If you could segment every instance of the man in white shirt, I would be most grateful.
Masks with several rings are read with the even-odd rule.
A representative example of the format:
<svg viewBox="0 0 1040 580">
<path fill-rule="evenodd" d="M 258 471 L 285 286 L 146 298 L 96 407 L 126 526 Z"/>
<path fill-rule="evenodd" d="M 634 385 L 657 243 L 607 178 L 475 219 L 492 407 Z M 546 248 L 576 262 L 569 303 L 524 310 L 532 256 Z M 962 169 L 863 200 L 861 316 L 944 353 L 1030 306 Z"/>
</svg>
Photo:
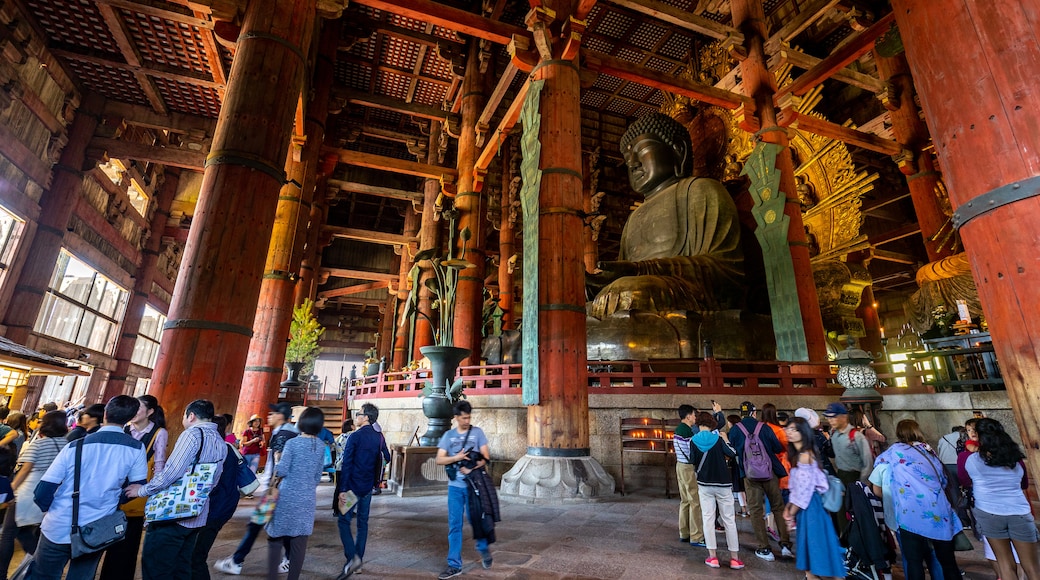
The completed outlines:
<svg viewBox="0 0 1040 580">
<path fill-rule="evenodd" d="M 66 564 L 70 564 L 66 580 L 92 580 L 103 551 L 71 559 L 71 538 L 75 462 L 77 447 L 82 446 L 80 471 L 78 524 L 82 526 L 116 512 L 125 483 L 142 484 L 147 481 L 148 469 L 144 445 L 123 432 L 123 425 L 132 419 L 139 409 L 140 402 L 132 397 L 120 395 L 109 401 L 105 408 L 104 424 L 97 432 L 70 443 L 61 451 L 43 476 L 35 491 L 34 501 L 45 513 L 41 526 L 41 539 L 35 555 L 31 577 L 37 580 L 60 580 Z"/>
</svg>

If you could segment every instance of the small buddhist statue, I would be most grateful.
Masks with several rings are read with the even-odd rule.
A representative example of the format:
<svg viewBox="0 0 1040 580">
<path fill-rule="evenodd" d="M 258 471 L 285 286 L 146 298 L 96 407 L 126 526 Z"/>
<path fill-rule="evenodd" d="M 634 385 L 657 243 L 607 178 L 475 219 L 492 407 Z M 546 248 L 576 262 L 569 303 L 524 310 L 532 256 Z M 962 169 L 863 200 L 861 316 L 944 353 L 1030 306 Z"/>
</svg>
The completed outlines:
<svg viewBox="0 0 1040 580">
<path fill-rule="evenodd" d="M 598 271 L 586 277 L 588 286 L 597 292 L 588 313 L 599 320 L 623 310 L 658 311 L 717 311 L 740 307 L 742 302 L 743 258 L 737 209 L 727 189 L 717 180 L 690 177 L 692 143 L 687 128 L 666 115 L 656 113 L 637 120 L 622 137 L 620 145 L 628 170 L 630 185 L 646 199 L 632 214 L 623 229 L 619 261 L 600 262 Z"/>
<path fill-rule="evenodd" d="M 810 183 L 804 175 L 800 175 L 795 177 L 796 183 L 796 190 L 801 208 L 803 212 L 807 211 L 818 204 L 814 186 Z"/>
</svg>

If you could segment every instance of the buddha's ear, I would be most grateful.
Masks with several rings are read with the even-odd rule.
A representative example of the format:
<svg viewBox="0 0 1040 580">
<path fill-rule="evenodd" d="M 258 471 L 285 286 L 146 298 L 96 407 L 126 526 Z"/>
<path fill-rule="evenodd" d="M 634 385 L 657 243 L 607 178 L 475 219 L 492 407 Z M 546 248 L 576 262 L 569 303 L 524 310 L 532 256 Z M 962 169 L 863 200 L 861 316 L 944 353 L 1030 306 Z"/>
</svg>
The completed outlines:
<svg viewBox="0 0 1040 580">
<path fill-rule="evenodd" d="M 689 145 L 686 140 L 682 140 L 676 144 L 672 148 L 675 155 L 675 166 L 676 176 L 681 178 L 688 176 L 691 168 L 691 153 Z"/>
</svg>

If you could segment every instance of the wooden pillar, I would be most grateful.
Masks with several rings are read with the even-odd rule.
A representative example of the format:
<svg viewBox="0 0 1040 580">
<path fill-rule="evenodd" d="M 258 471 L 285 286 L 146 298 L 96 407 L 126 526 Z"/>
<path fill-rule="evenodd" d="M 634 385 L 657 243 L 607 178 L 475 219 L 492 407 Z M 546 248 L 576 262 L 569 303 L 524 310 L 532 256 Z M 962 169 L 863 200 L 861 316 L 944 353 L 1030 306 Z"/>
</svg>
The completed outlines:
<svg viewBox="0 0 1040 580">
<path fill-rule="evenodd" d="M 294 115 L 302 89 L 310 38 L 316 21 L 315 0 L 251 0 L 247 5 L 237 49 L 178 278 L 156 368 L 153 373 L 153 392 L 174 417 L 196 398 L 209 398 L 220 412 L 236 411 L 280 188 L 285 180 L 284 167 Z"/>
<path fill-rule="evenodd" d="M 400 308 L 394 314 L 392 322 L 397 326 L 393 348 L 393 355 L 390 368 L 397 370 L 402 368 L 410 362 L 408 358 L 409 352 L 408 347 L 411 336 L 411 325 L 407 318 L 401 323 Z M 417 251 L 417 243 L 411 243 L 401 247 L 401 261 L 396 296 L 398 305 L 403 304 L 412 289 L 409 288 L 409 274 L 414 264 L 413 257 Z M 412 239 L 417 235 L 420 225 L 420 216 L 412 206 L 405 210 L 403 234 L 407 237 Z"/>
<path fill-rule="evenodd" d="M 321 250 L 322 246 L 319 242 L 322 227 L 325 221 L 325 211 L 327 207 L 327 182 L 335 170 L 338 160 L 338 156 L 333 154 L 323 156 L 316 178 L 313 196 L 309 210 L 309 214 L 305 236 L 306 243 L 300 263 L 299 278 L 295 289 L 294 304 L 302 304 L 305 299 L 315 300 L 318 283 L 317 270 L 320 266 Z"/>
<path fill-rule="evenodd" d="M 499 267 L 498 271 L 499 305 L 503 312 L 502 330 L 512 330 L 516 328 L 514 281 L 510 259 L 515 253 L 515 217 L 518 217 L 519 209 L 514 210 L 512 206 L 514 200 L 518 202 L 519 186 L 519 176 L 514 167 L 517 155 L 515 137 L 508 137 L 503 147 L 500 224 L 499 231 Z"/>
<path fill-rule="evenodd" d="M 599 171 L 598 166 L 599 149 L 583 155 L 584 174 L 584 186 L 583 199 L 585 216 L 583 234 L 583 260 L 585 271 L 591 273 L 597 270 L 599 261 L 598 240 L 598 233 L 603 220 L 598 218 L 598 200 L 593 199 L 597 192 Z"/>
<path fill-rule="evenodd" d="M 179 184 L 180 169 L 168 168 L 164 175 L 164 179 L 154 202 L 156 206 L 149 228 L 151 233 L 142 251 L 142 259 L 122 324 L 123 331 L 117 343 L 115 354 L 116 366 L 105 386 L 102 400 L 106 402 L 113 397 L 122 394 L 131 394 L 133 385 L 127 384 L 131 361 L 153 282 L 157 275 L 158 258 L 162 245 L 162 232 L 166 226 Z"/>
<path fill-rule="evenodd" d="M 418 311 L 415 321 L 415 330 L 412 355 L 413 360 L 423 359 L 420 348 L 434 344 L 434 332 L 430 321 L 433 315 L 431 293 L 424 281 L 435 276 L 429 265 L 420 264 L 422 271 L 419 290 Z M 420 251 L 441 247 L 441 224 L 436 215 L 436 203 L 441 191 L 440 182 L 434 179 L 427 178 L 424 183 L 419 246 Z M 442 127 L 440 121 L 431 121 L 427 163 L 437 165 L 441 163 L 440 156 L 443 152 L 440 143 L 442 136 Z"/>
<path fill-rule="evenodd" d="M 266 416 L 268 405 L 276 402 L 282 377 L 287 343 L 295 302 L 296 287 L 307 238 L 310 211 L 321 154 L 334 68 L 333 61 L 338 41 L 339 26 L 327 26 L 322 33 L 314 71 L 313 98 L 309 99 L 304 110 L 304 126 L 295 131 L 304 135 L 302 143 L 295 136 L 285 164 L 288 181 L 279 192 L 274 222 L 263 275 L 253 328 L 238 401 L 235 426 L 236 432 L 244 431 L 251 414 Z M 302 98 L 298 106 L 304 106 Z"/>
<path fill-rule="evenodd" d="M 966 250 L 1032 473 L 1040 474 L 1040 351 L 1037 346 L 1040 329 L 1040 264 L 1037 258 L 1040 235 L 1040 78 L 1035 73 L 1040 56 L 1034 3 L 1017 0 L 964 0 L 937 3 L 893 0 L 893 9 L 932 136 Z"/>
<path fill-rule="evenodd" d="M 91 169 L 95 161 L 86 159 L 85 152 L 97 126 L 104 102 L 103 98 L 93 93 L 88 93 L 76 114 L 68 133 L 69 141 L 63 150 L 58 163 L 54 166 L 51 186 L 43 193 L 40 203 L 41 210 L 25 263 L 18 278 L 4 321 L 7 330 L 5 337 L 19 344 L 27 345 L 56 265 L 72 213 L 82 194 L 83 171 Z"/>
<path fill-rule="evenodd" d="M 479 149 L 476 145 L 477 120 L 485 103 L 485 95 L 489 93 L 486 86 L 486 75 L 480 71 L 479 54 L 479 41 L 474 38 L 469 41 L 466 71 L 462 83 L 461 125 L 458 142 L 457 168 L 459 176 L 455 207 L 459 211 L 458 232 L 468 228 L 472 236 L 466 244 L 466 254 L 460 256 L 456 250 L 456 256 L 468 261 L 477 267 L 460 271 L 458 278 L 453 326 L 454 332 L 454 346 L 470 349 L 471 353 L 460 366 L 479 364 L 481 352 L 483 295 L 485 271 L 485 256 L 484 247 L 486 234 L 484 225 L 486 208 L 481 192 L 475 191 L 474 168 Z M 462 247 L 461 236 L 456 233 L 457 249 Z"/>
<path fill-rule="evenodd" d="M 744 34 L 747 57 L 740 63 L 745 94 L 754 100 L 759 127 L 758 134 L 762 142 L 783 146 L 776 159 L 776 168 L 781 172 L 780 189 L 787 194 L 788 200 L 784 208 L 784 215 L 789 219 L 788 242 L 793 264 L 799 306 L 809 361 L 821 361 L 827 358 L 825 334 L 804 231 L 800 206 L 797 198 L 793 163 L 786 129 L 777 124 L 777 110 L 772 100 L 777 90 L 774 75 L 767 69 L 764 43 L 768 36 L 762 0 L 731 0 L 733 25 Z"/>
<path fill-rule="evenodd" d="M 880 79 L 892 84 L 895 101 L 888 100 L 886 104 L 890 111 L 893 135 L 899 143 L 910 152 L 908 158 L 897 160 L 901 172 L 905 174 L 924 244 L 929 260 L 933 262 L 953 254 L 952 234 L 952 226 L 947 225 L 948 217 L 942 210 L 935 192 L 939 177 L 931 151 L 923 149 L 931 144 L 928 129 L 919 116 L 919 110 L 915 102 L 915 89 L 905 54 L 889 57 L 881 56 L 874 50 Z M 947 228 L 937 239 L 933 239 L 945 224 Z"/>
</svg>

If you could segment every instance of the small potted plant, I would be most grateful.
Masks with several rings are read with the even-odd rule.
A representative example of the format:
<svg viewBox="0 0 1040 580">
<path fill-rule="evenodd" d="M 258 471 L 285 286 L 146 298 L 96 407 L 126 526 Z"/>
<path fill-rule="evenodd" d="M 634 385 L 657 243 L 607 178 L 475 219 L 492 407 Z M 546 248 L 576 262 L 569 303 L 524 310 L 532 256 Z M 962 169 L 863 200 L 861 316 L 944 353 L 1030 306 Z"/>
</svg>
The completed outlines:
<svg viewBox="0 0 1040 580">
<path fill-rule="evenodd" d="M 314 302 L 305 298 L 304 302 L 294 308 L 285 358 L 288 378 L 281 385 L 286 388 L 297 387 L 302 383 L 299 379 L 302 371 L 306 374 L 310 374 L 321 351 L 319 343 L 326 330 L 318 322 L 313 313 Z"/>
</svg>

